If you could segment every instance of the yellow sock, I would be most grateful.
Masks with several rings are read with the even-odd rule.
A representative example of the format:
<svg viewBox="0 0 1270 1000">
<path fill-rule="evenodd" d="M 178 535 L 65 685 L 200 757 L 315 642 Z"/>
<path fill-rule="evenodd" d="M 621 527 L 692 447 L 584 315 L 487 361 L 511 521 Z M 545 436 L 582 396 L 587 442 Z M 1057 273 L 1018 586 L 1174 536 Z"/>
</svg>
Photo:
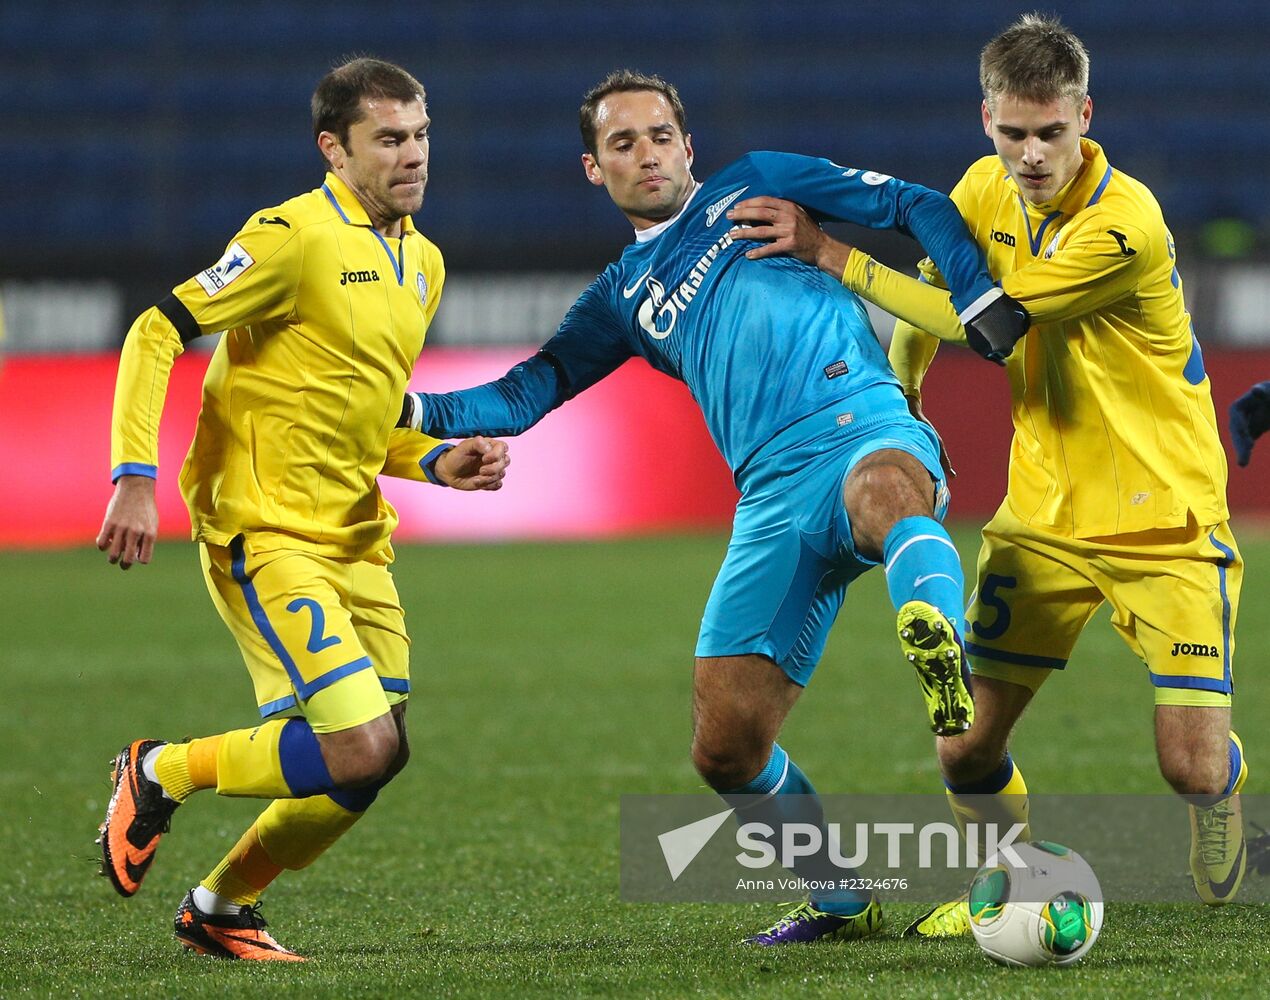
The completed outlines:
<svg viewBox="0 0 1270 1000">
<path fill-rule="evenodd" d="M 282 769 L 279 746 L 282 730 L 288 720 L 272 720 L 251 729 L 236 730 L 223 735 L 216 750 L 216 790 L 220 795 L 277 799 L 290 797 L 295 794 L 286 781 Z"/>
<path fill-rule="evenodd" d="M 201 883 L 203 887 L 242 906 L 252 905 L 258 901 L 261 894 L 283 869 L 270 858 L 260 841 L 257 824 L 253 824 L 224 859 Z"/>
<path fill-rule="evenodd" d="M 1030 806 L 1025 782 L 1017 765 L 1012 765 L 1012 772 L 1007 782 L 994 792 L 973 792 L 957 794 L 950 790 L 946 791 L 950 807 L 959 828 L 964 836 L 968 824 L 974 823 L 982 830 L 984 824 L 995 823 L 1000 837 L 1016 823 L 1023 823 L 1023 831 L 1014 841 L 1020 843 L 1031 840 L 1029 817 Z M 980 844 L 982 861 L 982 834 Z"/>
<path fill-rule="evenodd" d="M 356 822 L 364 814 L 347 811 L 324 794 L 304 799 L 280 799 L 272 802 L 220 863 L 201 883 L 203 887 L 239 905 L 252 905 L 283 870 L 299 870 L 311 864 Z"/>
<path fill-rule="evenodd" d="M 178 802 L 183 802 L 193 791 L 217 787 L 217 751 L 223 737 L 218 735 L 182 743 L 170 743 L 161 748 L 155 764 L 155 773 L 160 783 L 168 794 Z"/>
<path fill-rule="evenodd" d="M 155 767 L 156 775 L 168 794 L 178 801 L 183 801 L 195 790 L 214 787 L 221 795 L 272 798 L 293 795 L 283 776 L 278 746 L 282 729 L 287 720 L 273 720 L 251 729 L 236 730 L 224 734 L 179 744 L 168 744 L 160 750 Z"/>
<path fill-rule="evenodd" d="M 298 870 L 308 866 L 341 837 L 365 813 L 349 811 L 325 795 L 316 795 L 302 799 L 280 799 L 273 802 L 257 820 L 256 827 L 261 845 L 272 860 L 285 869 Z"/>
</svg>

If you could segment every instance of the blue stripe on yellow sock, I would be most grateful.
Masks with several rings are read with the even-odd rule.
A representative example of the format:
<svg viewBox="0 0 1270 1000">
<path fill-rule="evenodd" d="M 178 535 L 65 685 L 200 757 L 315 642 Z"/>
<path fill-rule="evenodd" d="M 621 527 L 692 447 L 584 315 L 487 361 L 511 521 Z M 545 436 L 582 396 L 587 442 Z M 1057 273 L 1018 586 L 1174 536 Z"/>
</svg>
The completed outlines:
<svg viewBox="0 0 1270 1000">
<path fill-rule="evenodd" d="M 958 795 L 987 794 L 995 794 L 1001 791 L 1009 784 L 1014 774 L 1015 768 L 1011 755 L 1007 752 L 1001 766 L 994 772 L 977 781 L 960 784 L 955 784 L 945 780 L 945 786 L 951 792 Z"/>
<path fill-rule="evenodd" d="M 1222 795 L 1229 795 L 1234 792 L 1236 784 L 1243 766 L 1241 747 L 1232 734 L 1230 735 L 1228 749 L 1229 771 L 1228 781 Z"/>
<path fill-rule="evenodd" d="M 364 812 L 375 800 L 382 785 L 378 785 L 355 789 L 336 789 L 325 793 L 336 803 L 351 812 L 358 813 Z"/>
<path fill-rule="evenodd" d="M 337 791 L 323 757 L 318 740 L 307 722 L 302 719 L 291 719 L 283 726 L 279 741 L 278 751 L 283 777 L 296 798 Z"/>
<path fill-rule="evenodd" d="M 372 804 L 384 782 L 362 788 L 342 789 L 336 787 L 323 758 L 318 740 L 304 719 L 291 719 L 283 727 L 279 741 L 279 755 L 283 776 L 295 797 L 302 798 L 324 793 L 340 806 L 354 813 L 362 813 Z"/>
</svg>

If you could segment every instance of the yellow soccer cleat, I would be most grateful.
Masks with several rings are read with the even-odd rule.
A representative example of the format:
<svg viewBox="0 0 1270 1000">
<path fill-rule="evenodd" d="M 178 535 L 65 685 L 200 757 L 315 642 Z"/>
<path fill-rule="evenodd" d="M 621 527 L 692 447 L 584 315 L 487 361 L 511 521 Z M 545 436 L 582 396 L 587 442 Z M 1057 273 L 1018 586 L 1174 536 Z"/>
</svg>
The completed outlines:
<svg viewBox="0 0 1270 1000">
<path fill-rule="evenodd" d="M 1232 732 L 1230 736 L 1240 750 L 1240 768 L 1231 795 L 1209 806 L 1188 805 L 1191 832 L 1190 867 L 1195 889 L 1201 900 L 1210 907 L 1224 905 L 1235 898 L 1245 873 L 1247 862 L 1239 793 L 1247 778 L 1248 768 L 1238 736 Z"/>
<path fill-rule="evenodd" d="M 968 897 L 963 895 L 959 899 L 937 905 L 909 924 L 901 934 L 906 937 L 943 938 L 966 936 L 971 934 L 970 915 Z"/>
<path fill-rule="evenodd" d="M 897 620 L 897 630 L 903 652 L 916 671 L 929 716 L 931 729 L 936 735 L 945 736 L 957 735 L 969 729 L 974 719 L 974 705 L 969 689 L 969 676 L 964 649 L 952 623 L 935 607 L 923 601 L 910 601 L 901 608 Z"/>
</svg>

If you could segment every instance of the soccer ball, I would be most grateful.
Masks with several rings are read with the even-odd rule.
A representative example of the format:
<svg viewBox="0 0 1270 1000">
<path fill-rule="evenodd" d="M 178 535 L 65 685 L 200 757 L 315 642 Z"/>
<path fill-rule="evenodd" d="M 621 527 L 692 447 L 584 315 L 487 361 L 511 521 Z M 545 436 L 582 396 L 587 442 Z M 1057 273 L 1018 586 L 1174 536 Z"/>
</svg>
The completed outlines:
<svg viewBox="0 0 1270 1000">
<path fill-rule="evenodd" d="M 1015 867 L 1007 857 L 994 859 L 978 871 L 970 887 L 968 900 L 972 933 L 983 951 L 993 960 L 1010 966 L 1069 966 L 1079 961 L 1092 947 L 1100 931 L 1103 918 L 1103 904 L 1100 886 L 1092 869 L 1076 852 L 1055 843 L 1039 841 L 1012 847 L 1026 867 Z"/>
</svg>

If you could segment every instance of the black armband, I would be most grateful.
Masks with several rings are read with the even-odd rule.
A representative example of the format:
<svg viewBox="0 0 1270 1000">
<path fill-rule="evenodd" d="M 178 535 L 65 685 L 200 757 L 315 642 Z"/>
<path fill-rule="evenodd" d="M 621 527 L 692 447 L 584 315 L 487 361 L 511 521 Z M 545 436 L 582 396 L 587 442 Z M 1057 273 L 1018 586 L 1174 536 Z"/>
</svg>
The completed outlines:
<svg viewBox="0 0 1270 1000">
<path fill-rule="evenodd" d="M 183 346 L 203 334 L 193 315 L 174 293 L 170 293 L 156 304 L 156 308 L 169 320 L 177 331 Z"/>
</svg>

